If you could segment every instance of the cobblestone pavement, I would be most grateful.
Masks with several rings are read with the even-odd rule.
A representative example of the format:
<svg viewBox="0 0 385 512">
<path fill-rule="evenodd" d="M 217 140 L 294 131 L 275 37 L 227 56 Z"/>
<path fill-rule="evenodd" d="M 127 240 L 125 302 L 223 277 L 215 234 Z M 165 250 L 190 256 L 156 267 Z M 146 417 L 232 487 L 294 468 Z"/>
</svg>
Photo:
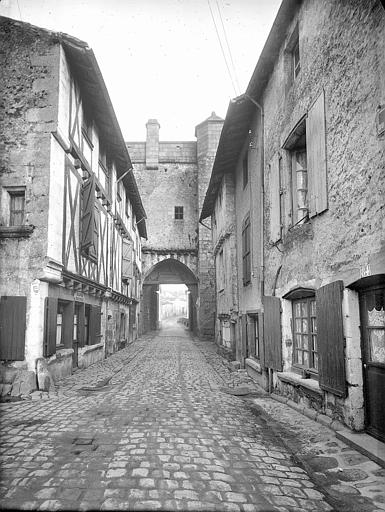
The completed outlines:
<svg viewBox="0 0 385 512">
<path fill-rule="evenodd" d="M 322 482 L 313 478 L 314 468 L 306 471 L 290 449 L 291 442 L 301 453 L 305 450 L 296 437 L 296 412 L 258 392 L 243 372 L 231 372 L 216 353 L 213 344 L 185 337 L 148 335 L 109 358 L 60 382 L 55 393 L 32 400 L 0 405 L 1 419 L 1 435 L 0 456 L 1 468 L 0 505 L 4 509 L 75 510 L 165 510 L 248 512 L 261 511 L 321 511 L 338 510 Z M 327 427 L 319 426 L 313 431 L 319 446 L 332 442 L 324 433 Z M 365 496 L 364 510 L 370 512 L 381 509 L 381 500 L 376 502 Z M 250 392 L 242 398 L 234 395 L 247 385 Z M 289 426 L 289 435 L 285 441 L 282 419 Z"/>
</svg>

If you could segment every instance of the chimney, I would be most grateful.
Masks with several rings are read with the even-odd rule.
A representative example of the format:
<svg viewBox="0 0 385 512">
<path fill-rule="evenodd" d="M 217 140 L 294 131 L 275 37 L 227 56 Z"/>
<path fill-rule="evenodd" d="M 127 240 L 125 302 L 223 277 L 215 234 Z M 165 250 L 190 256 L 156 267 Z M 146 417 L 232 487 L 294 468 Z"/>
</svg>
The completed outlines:
<svg viewBox="0 0 385 512">
<path fill-rule="evenodd" d="M 147 132 L 146 143 L 146 169 L 158 169 L 159 161 L 159 133 L 160 125 L 156 119 L 149 119 L 146 125 Z"/>
</svg>

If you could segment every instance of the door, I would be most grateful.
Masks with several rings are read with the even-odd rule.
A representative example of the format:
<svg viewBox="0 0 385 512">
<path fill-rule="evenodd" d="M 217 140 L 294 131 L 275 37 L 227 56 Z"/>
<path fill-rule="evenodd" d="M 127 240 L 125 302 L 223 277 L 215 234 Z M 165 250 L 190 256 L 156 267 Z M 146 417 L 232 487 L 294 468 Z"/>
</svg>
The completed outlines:
<svg viewBox="0 0 385 512">
<path fill-rule="evenodd" d="M 73 335 L 72 346 L 74 351 L 73 354 L 73 368 L 77 368 L 78 366 L 78 352 L 80 333 L 80 323 L 81 309 L 81 305 L 77 304 L 75 306 L 73 320 Z"/>
<path fill-rule="evenodd" d="M 383 399 L 385 390 L 385 286 L 377 286 L 366 289 L 360 292 L 360 306 L 362 341 L 362 351 L 365 399 L 365 422 L 368 433 L 385 442 L 385 411 Z"/>
</svg>

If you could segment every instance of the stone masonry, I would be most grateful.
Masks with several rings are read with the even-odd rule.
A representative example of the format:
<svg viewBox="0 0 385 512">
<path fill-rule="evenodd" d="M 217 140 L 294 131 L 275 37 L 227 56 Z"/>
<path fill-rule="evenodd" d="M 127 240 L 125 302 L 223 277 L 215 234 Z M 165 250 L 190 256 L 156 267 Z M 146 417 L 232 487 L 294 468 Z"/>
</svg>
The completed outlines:
<svg viewBox="0 0 385 512">
<path fill-rule="evenodd" d="M 147 213 L 148 240 L 143 246 L 143 274 L 145 279 L 150 274 L 157 263 L 171 259 L 176 259 L 188 268 L 195 277 L 198 292 L 192 291 L 192 298 L 196 330 L 201 336 L 212 337 L 214 333 L 215 311 L 215 279 L 210 226 L 206 227 L 199 224 L 199 213 L 206 191 L 223 122 L 224 121 L 213 113 L 210 117 L 196 127 L 197 141 L 177 141 L 167 142 L 159 141 L 159 122 L 155 119 L 150 119 L 146 125 L 147 133 L 146 142 L 126 142 L 133 163 L 136 181 Z M 156 315 L 156 290 L 152 284 L 151 290 L 144 280 L 142 315 L 145 325 L 141 326 L 144 332 L 153 328 L 156 323 L 150 316 Z M 175 207 L 183 207 L 183 219 L 175 218 Z M 184 282 L 181 276 L 180 283 Z"/>
</svg>

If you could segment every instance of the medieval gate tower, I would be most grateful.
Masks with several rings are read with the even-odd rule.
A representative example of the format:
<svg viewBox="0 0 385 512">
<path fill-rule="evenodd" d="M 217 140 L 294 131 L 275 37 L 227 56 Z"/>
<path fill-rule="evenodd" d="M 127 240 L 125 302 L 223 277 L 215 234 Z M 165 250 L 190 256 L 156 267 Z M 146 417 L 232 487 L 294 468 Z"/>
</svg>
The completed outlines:
<svg viewBox="0 0 385 512">
<path fill-rule="evenodd" d="M 145 332 L 158 328 L 158 293 L 160 284 L 186 284 L 189 292 L 189 308 L 190 328 L 201 337 L 212 337 L 214 333 L 215 311 L 215 278 L 210 223 L 199 224 L 199 215 L 208 185 L 223 124 L 223 120 L 214 113 L 195 128 L 196 141 L 159 142 L 160 125 L 156 119 L 151 119 L 146 123 L 147 133 L 146 142 L 126 142 L 134 169 L 135 176 L 147 215 L 147 223 L 148 240 L 144 242 L 142 251 L 143 291 L 141 313 L 141 331 Z"/>
</svg>

